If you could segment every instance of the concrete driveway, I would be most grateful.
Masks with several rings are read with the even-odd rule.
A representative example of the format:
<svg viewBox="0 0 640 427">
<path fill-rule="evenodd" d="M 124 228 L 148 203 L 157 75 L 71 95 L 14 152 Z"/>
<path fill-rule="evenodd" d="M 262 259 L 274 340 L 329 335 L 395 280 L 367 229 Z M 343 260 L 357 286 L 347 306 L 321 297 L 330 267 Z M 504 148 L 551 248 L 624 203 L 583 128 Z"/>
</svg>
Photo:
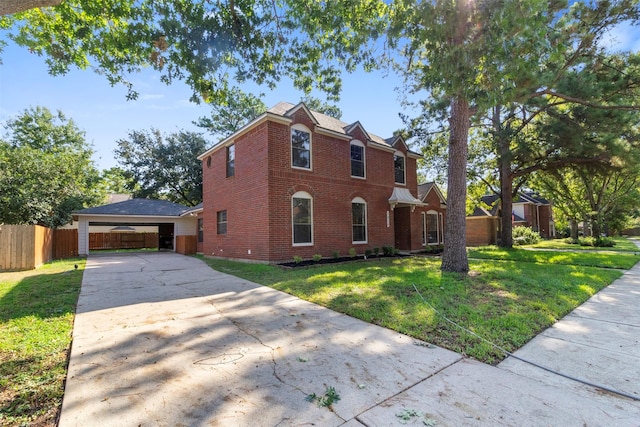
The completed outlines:
<svg viewBox="0 0 640 427">
<path fill-rule="evenodd" d="M 582 426 L 603 425 L 640 426 L 640 402 L 594 390 L 554 384 L 467 359 L 456 353 L 422 343 L 401 334 L 345 316 L 272 289 L 214 271 L 198 259 L 171 253 L 90 256 L 87 262 L 75 321 L 72 350 L 60 426 L 329 426 L 452 425 L 543 425 Z M 307 401 L 309 394 L 321 396 L 332 386 L 340 397 L 329 409 Z"/>
</svg>

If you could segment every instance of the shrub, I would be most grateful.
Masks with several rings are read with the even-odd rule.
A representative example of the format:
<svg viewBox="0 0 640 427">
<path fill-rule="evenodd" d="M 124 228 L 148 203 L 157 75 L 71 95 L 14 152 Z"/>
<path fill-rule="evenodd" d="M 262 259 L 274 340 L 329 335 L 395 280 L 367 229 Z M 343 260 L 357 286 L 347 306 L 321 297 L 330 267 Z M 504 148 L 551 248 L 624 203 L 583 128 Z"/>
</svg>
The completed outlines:
<svg viewBox="0 0 640 427">
<path fill-rule="evenodd" d="M 293 257 L 294 262 L 297 264 L 303 261 L 302 257 L 296 255 L 296 256 Z"/>
<path fill-rule="evenodd" d="M 376 247 L 374 247 L 373 251 L 375 256 L 378 256 L 380 251 L 380 248 Z"/>
<path fill-rule="evenodd" d="M 357 254 L 356 250 L 354 249 L 356 248 L 350 248 L 348 252 L 351 257 L 355 257 Z"/>
<path fill-rule="evenodd" d="M 611 247 L 615 246 L 615 242 L 612 238 L 606 237 L 596 237 L 598 238 L 590 237 L 579 238 L 579 243 L 581 246 L 604 247 Z"/>
<path fill-rule="evenodd" d="M 393 247 L 388 246 L 384 246 L 382 247 L 383 255 L 385 256 L 389 256 L 393 254 Z"/>
<path fill-rule="evenodd" d="M 315 262 L 319 262 L 322 258 L 322 255 L 320 254 L 314 254 L 313 257 L 312 257 Z"/>
<path fill-rule="evenodd" d="M 333 258 L 337 259 L 338 257 L 339 259 L 339 251 L 333 251 L 332 254 Z"/>
<path fill-rule="evenodd" d="M 367 258 L 371 256 L 372 254 L 372 250 L 370 249 L 366 249 L 364 255 L 365 253 L 365 257 L 367 257 Z"/>
<path fill-rule="evenodd" d="M 513 241 L 514 245 L 529 245 L 538 243 L 540 240 L 540 235 L 529 227 L 514 227 L 512 233 Z"/>
</svg>

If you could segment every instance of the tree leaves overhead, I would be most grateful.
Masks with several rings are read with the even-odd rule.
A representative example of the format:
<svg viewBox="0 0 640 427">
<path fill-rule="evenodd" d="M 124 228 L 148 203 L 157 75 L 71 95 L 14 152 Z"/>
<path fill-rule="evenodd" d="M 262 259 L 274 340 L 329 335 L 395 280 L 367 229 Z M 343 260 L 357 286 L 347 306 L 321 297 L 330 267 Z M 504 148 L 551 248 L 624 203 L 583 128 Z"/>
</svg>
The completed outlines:
<svg viewBox="0 0 640 427">
<path fill-rule="evenodd" d="M 290 77 L 296 87 L 308 95 L 315 87 L 337 100 L 340 89 L 340 73 L 345 69 L 352 71 L 359 63 L 371 68 L 375 64 L 367 41 L 381 33 L 385 4 L 378 0 L 319 3 L 313 0 L 290 0 L 281 2 L 270 0 L 193 1 L 189 0 L 69 0 L 53 8 L 33 9 L 0 19 L 0 28 L 9 28 L 10 38 L 37 54 L 45 56 L 51 75 L 67 73 L 71 67 L 92 68 L 106 77 L 111 84 L 126 84 L 131 99 L 138 96 L 129 79 L 132 74 L 148 66 L 160 71 L 162 81 L 168 83 L 183 79 L 193 90 L 192 100 L 225 104 L 230 98 L 234 86 L 250 81 L 274 89 L 282 77 Z"/>
<path fill-rule="evenodd" d="M 0 142 L 0 222 L 15 224 L 38 224 L 55 228 L 70 222 L 72 211 L 95 205 L 104 199 L 104 194 L 99 185 L 99 174 L 91 159 L 92 151 L 84 139 L 84 132 L 80 130 L 60 112 L 54 114 L 42 106 L 26 110 L 20 115 L 4 124 L 8 132 Z"/>
<path fill-rule="evenodd" d="M 128 186 L 134 197 L 162 199 L 189 206 L 194 206 L 202 201 L 202 166 L 197 156 L 206 150 L 207 141 L 199 133 L 180 131 L 164 136 L 156 128 L 149 131 L 130 131 L 128 138 L 119 140 L 115 154 L 119 157 L 118 161 L 128 180 Z"/>
</svg>

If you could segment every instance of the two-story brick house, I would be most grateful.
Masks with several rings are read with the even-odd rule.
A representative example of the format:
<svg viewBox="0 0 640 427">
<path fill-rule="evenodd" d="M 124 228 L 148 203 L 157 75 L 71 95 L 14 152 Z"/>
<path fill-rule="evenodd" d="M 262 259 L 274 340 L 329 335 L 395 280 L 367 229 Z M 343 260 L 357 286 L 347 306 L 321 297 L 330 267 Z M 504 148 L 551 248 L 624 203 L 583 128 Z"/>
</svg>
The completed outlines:
<svg viewBox="0 0 640 427">
<path fill-rule="evenodd" d="M 316 253 L 328 258 L 336 252 L 344 256 L 353 247 L 360 254 L 375 247 L 392 246 L 401 250 L 414 251 L 443 241 L 443 228 L 446 205 L 433 191 L 420 196 L 438 201 L 429 203 L 418 198 L 417 161 L 421 156 L 410 150 L 401 136 L 384 139 L 367 132 L 360 122 L 349 124 L 317 112 L 310 111 L 304 103 L 295 105 L 283 102 L 278 104 L 200 156 L 203 167 L 203 208 L 199 234 L 199 247 L 204 255 L 238 259 L 273 262 L 290 260 L 295 256 L 310 258 Z"/>
</svg>

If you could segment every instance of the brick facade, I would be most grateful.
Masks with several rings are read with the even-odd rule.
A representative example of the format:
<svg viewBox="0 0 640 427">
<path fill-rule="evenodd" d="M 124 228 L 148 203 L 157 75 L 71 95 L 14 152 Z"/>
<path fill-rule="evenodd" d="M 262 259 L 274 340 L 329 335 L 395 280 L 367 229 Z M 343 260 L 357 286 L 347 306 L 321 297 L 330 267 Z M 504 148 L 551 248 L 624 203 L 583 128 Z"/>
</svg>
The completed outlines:
<svg viewBox="0 0 640 427">
<path fill-rule="evenodd" d="M 348 127 L 349 131 L 343 133 L 320 125 L 327 123 L 334 126 L 337 121 L 299 107 L 288 109 L 287 114 L 266 114 L 201 156 L 203 167 L 203 203 L 204 237 L 201 249 L 204 255 L 266 262 L 288 261 L 297 256 L 310 259 L 315 253 L 329 258 L 335 251 L 345 256 L 352 247 L 360 254 L 375 247 L 394 246 L 403 250 L 416 250 L 422 248 L 422 212 L 435 209 L 443 211 L 439 201 L 436 205 L 390 206 L 389 199 L 395 187 L 408 188 L 413 197 L 417 196 L 417 154 L 409 152 L 401 138 L 384 145 L 379 137 L 375 140 L 359 125 Z M 305 192 L 312 197 L 312 245 L 293 245 L 292 196 L 298 192 Z M 301 126 L 311 134 L 311 169 L 292 167 L 291 140 L 292 126 Z M 352 243 L 352 200 L 357 197 L 366 202 L 367 243 Z M 350 143 L 356 139 L 365 145 L 365 178 L 351 177 Z M 400 151 L 405 157 L 406 185 L 394 183 L 394 151 Z M 235 148 L 234 176 L 227 177 L 227 147 L 233 144 Z M 218 212 L 226 211 L 226 234 L 219 234 L 217 227 Z M 319 124 L 318 116 L 326 122 Z"/>
</svg>

